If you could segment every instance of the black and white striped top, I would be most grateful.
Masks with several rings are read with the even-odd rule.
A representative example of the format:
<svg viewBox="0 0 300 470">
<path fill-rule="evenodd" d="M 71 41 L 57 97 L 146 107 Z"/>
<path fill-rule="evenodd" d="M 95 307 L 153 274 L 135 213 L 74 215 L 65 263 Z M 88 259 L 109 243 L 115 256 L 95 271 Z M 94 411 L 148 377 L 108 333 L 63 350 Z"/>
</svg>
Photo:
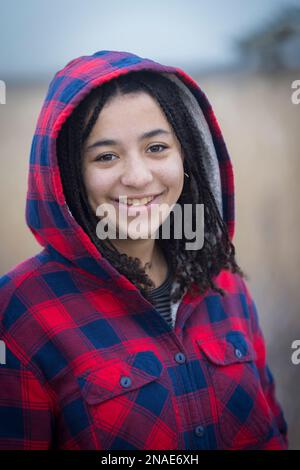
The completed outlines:
<svg viewBox="0 0 300 470">
<path fill-rule="evenodd" d="M 172 321 L 170 303 L 170 294 L 172 285 L 173 275 L 172 271 L 169 265 L 168 273 L 167 277 L 163 284 L 158 287 L 151 290 L 149 295 L 151 302 L 171 327 L 172 325 Z"/>
</svg>

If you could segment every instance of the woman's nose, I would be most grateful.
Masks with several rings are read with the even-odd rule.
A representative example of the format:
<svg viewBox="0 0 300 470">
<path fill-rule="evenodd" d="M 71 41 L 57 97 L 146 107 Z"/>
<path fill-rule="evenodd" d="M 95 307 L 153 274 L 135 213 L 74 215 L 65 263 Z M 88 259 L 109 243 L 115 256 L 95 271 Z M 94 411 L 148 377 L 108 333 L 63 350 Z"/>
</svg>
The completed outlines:
<svg viewBox="0 0 300 470">
<path fill-rule="evenodd" d="M 147 166 L 144 162 L 135 159 L 133 162 L 127 163 L 122 175 L 121 180 L 122 184 L 127 186 L 142 187 L 146 185 L 151 182 L 153 178 L 151 170 Z"/>
</svg>

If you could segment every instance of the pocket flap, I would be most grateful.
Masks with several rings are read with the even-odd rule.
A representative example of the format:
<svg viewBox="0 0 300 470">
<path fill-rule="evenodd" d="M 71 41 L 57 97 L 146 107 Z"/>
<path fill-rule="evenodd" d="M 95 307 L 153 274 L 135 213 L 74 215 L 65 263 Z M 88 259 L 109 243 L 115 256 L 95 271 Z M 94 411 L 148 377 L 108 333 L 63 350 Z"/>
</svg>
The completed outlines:
<svg viewBox="0 0 300 470">
<path fill-rule="evenodd" d="M 197 340 L 198 345 L 208 359 L 215 364 L 220 365 L 226 365 L 243 362 L 255 361 L 257 357 L 256 352 L 252 344 L 245 334 L 239 331 L 231 331 L 221 337 L 210 339 L 212 340 Z"/>
<path fill-rule="evenodd" d="M 96 404 L 138 388 L 157 379 L 161 375 L 163 368 L 162 363 L 152 351 L 144 351 L 129 355 L 126 359 L 116 358 L 112 358 L 99 368 L 84 373 L 77 378 L 78 382 L 85 400 L 90 404 Z"/>
</svg>

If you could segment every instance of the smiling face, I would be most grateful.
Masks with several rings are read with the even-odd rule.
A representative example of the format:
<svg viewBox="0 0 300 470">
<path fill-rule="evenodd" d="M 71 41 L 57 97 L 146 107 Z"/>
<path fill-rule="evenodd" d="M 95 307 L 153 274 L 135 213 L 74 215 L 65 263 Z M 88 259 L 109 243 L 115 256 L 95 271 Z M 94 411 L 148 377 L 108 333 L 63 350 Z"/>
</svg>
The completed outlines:
<svg viewBox="0 0 300 470">
<path fill-rule="evenodd" d="M 118 94 L 110 99 L 103 108 L 83 148 L 83 177 L 90 206 L 95 213 L 98 206 L 102 204 L 107 204 L 115 206 L 116 218 L 116 225 L 122 233 L 126 233 L 128 238 L 136 238 L 136 234 L 130 227 L 130 223 L 137 215 L 140 222 L 139 233 L 142 238 L 146 238 L 152 234 L 167 217 L 168 213 L 164 213 L 163 219 L 153 218 L 149 205 L 145 206 L 146 200 L 138 201 L 144 207 L 130 209 L 116 201 L 126 195 L 130 203 L 139 203 L 129 198 L 142 198 L 146 195 L 161 195 L 153 203 L 152 208 L 159 208 L 158 204 L 167 204 L 171 208 L 177 201 L 182 191 L 184 180 L 183 157 L 180 144 L 171 126 L 157 102 L 148 94 L 143 91 L 122 95 Z M 124 218 L 120 217 L 121 209 L 125 213 L 128 224 L 124 225 Z"/>
</svg>

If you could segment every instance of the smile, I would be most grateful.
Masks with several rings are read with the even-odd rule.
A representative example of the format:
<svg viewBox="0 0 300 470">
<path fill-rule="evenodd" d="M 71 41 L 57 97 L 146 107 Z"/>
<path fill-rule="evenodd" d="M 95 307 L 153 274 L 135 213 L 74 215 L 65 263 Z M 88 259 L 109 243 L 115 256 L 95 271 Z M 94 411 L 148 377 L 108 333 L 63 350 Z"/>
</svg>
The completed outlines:
<svg viewBox="0 0 300 470">
<path fill-rule="evenodd" d="M 134 206 L 138 207 L 147 206 L 151 203 L 155 203 L 159 202 L 158 199 L 164 192 L 160 193 L 160 194 L 147 197 L 139 198 L 127 198 L 127 203 L 125 202 L 126 200 L 126 196 L 120 196 L 118 200 L 117 199 L 113 199 L 114 202 L 116 202 L 121 205 L 126 206 Z"/>
<path fill-rule="evenodd" d="M 112 201 L 113 205 L 117 208 L 122 209 L 122 208 L 128 212 L 128 215 L 136 215 L 135 211 L 134 213 L 134 208 L 137 208 L 143 212 L 146 211 L 150 210 L 151 206 L 155 204 L 159 204 L 161 200 L 162 195 L 166 192 L 164 190 L 163 192 L 155 196 L 153 196 L 145 198 L 136 199 L 136 198 L 133 199 L 127 198 L 127 204 L 125 203 L 126 197 L 122 196 L 119 197 L 119 200 L 112 199 Z"/>
</svg>

